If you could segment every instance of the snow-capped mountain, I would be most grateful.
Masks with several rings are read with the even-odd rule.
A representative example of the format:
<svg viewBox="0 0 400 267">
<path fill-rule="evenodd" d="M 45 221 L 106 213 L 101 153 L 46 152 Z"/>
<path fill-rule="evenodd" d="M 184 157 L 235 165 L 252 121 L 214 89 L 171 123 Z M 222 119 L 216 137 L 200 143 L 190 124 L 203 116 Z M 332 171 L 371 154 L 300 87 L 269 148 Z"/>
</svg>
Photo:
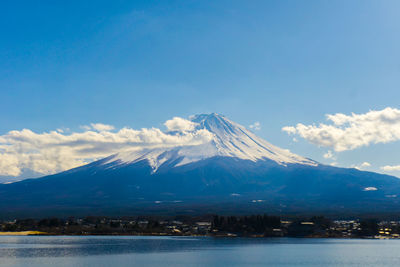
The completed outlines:
<svg viewBox="0 0 400 267">
<path fill-rule="evenodd" d="M 98 161 L 57 174 L 35 179 L 30 179 L 10 184 L 0 184 L 0 217 L 63 216 L 158 214 L 181 214 L 218 213 L 222 214 L 249 213 L 325 213 L 336 214 L 400 212 L 400 179 L 391 176 L 323 165 L 272 145 L 245 128 L 218 114 L 204 114 L 191 117 L 186 128 L 178 130 L 170 129 L 169 135 L 195 135 L 200 133 L 208 138 L 200 138 L 200 142 L 152 147 L 128 147 L 120 152 Z"/>
<path fill-rule="evenodd" d="M 294 154 L 287 150 L 276 147 L 256 135 L 242 126 L 236 123 L 231 121 L 224 116 L 213 113 L 214 114 L 203 114 L 190 117 L 194 127 L 191 131 L 205 130 L 209 132 L 212 137 L 209 142 L 197 145 L 147 149 L 133 149 L 133 151 L 125 151 L 117 154 L 107 160 L 104 164 L 112 163 L 121 165 L 134 163 L 143 160 L 147 160 L 154 172 L 164 163 L 170 161 L 174 161 L 174 166 L 179 166 L 218 156 L 223 157 L 229 157 L 252 161 L 263 160 L 271 160 L 281 165 L 285 166 L 288 164 L 300 164 L 312 166 L 318 166 L 317 162 Z"/>
</svg>

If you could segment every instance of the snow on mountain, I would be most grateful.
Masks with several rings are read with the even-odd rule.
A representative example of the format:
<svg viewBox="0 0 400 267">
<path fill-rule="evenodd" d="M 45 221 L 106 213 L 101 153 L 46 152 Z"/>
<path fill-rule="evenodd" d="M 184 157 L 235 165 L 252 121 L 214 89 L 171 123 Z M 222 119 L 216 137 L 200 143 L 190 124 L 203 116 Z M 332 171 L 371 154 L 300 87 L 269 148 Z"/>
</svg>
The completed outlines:
<svg viewBox="0 0 400 267">
<path fill-rule="evenodd" d="M 144 160 L 148 161 L 154 172 L 164 163 L 168 161 L 174 161 L 174 166 L 179 166 L 216 156 L 231 157 L 247 160 L 255 161 L 262 160 L 270 160 L 274 161 L 278 164 L 285 166 L 288 164 L 300 164 L 304 165 L 317 166 L 317 162 L 294 154 L 287 150 L 276 147 L 256 135 L 242 126 L 234 122 L 219 114 L 214 113 L 191 116 L 190 120 L 194 126 L 184 130 L 195 131 L 206 130 L 212 134 L 210 141 L 196 145 L 177 146 L 173 147 L 143 148 L 136 148 L 118 153 L 109 159 L 106 163 L 113 163 L 112 166 L 129 164 Z M 170 134 L 179 134 L 179 130 L 175 132 L 170 132 Z"/>
<path fill-rule="evenodd" d="M 327 166 L 291 153 L 287 150 L 275 147 L 238 124 L 218 114 L 192 116 L 189 120 L 174 118 L 166 122 L 167 132 L 155 131 L 165 142 L 128 143 L 122 146 L 123 151 L 108 157 L 68 171 L 35 179 L 30 179 L 10 184 L 0 184 L 0 217 L 72 216 L 100 215 L 123 216 L 127 214 L 141 215 L 148 214 L 172 215 L 183 214 L 238 214 L 283 213 L 307 214 L 313 213 L 347 216 L 353 212 L 357 214 L 394 214 L 400 212 L 398 196 L 400 191 L 400 180 L 395 177 L 352 169 Z"/>
</svg>

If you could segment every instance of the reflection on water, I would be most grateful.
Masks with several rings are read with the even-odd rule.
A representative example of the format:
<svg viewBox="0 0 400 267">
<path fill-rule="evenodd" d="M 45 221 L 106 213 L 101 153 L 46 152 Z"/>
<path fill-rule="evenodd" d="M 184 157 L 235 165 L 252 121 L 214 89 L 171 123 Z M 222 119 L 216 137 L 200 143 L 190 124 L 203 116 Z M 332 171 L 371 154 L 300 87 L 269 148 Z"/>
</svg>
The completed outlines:
<svg viewBox="0 0 400 267">
<path fill-rule="evenodd" d="M 0 241 L 0 266 L 125 266 L 141 266 L 145 265 L 154 266 L 223 266 L 227 265 L 240 266 L 365 266 L 397 266 L 400 262 L 400 258 L 397 254 L 400 249 L 400 240 L 371 240 L 349 239 L 293 239 L 289 238 L 267 239 L 184 237 L 92 236 L 1 236 Z"/>
<path fill-rule="evenodd" d="M 0 257 L 53 257 L 76 256 L 102 255 L 111 254 L 142 253 L 169 252 L 178 251 L 187 251 L 199 249 L 214 245 L 205 238 L 158 237 L 117 236 L 63 236 L 59 237 L 51 236 L 47 237 L 43 236 L 40 237 L 28 236 L 26 237 L 0 237 Z"/>
</svg>

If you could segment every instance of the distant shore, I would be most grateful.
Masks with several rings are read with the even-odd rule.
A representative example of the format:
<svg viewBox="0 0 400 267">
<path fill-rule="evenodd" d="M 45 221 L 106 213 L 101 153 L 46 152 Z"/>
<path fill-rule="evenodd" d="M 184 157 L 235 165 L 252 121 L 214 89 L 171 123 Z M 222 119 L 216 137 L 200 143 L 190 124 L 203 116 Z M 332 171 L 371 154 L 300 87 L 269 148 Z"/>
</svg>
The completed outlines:
<svg viewBox="0 0 400 267">
<path fill-rule="evenodd" d="M 53 233 L 49 233 L 37 231 L 21 231 L 19 232 L 0 232 L 0 237 L 3 236 L 127 236 L 132 236 L 155 237 L 199 237 L 222 238 L 278 238 L 276 239 L 285 238 L 298 238 L 300 237 L 281 236 L 277 237 L 269 237 L 261 235 L 257 235 L 239 236 L 235 234 L 227 233 L 229 234 L 209 235 L 200 235 L 196 234 L 190 235 L 174 235 L 163 233 L 151 233 L 139 234 L 137 233 L 133 234 L 107 233 L 85 234 L 71 234 Z M 319 239 L 319 238 L 328 239 L 332 238 L 333 239 L 400 239 L 399 237 L 382 236 L 378 236 L 356 237 L 358 236 L 350 237 L 342 237 L 338 236 L 334 237 L 324 236 L 304 236 L 299 238 L 304 238 Z"/>
<path fill-rule="evenodd" d="M 49 235 L 49 233 L 38 231 L 18 231 L 14 232 L 8 231 L 10 232 L 0 232 L 0 236 L 22 236 L 39 235 Z"/>
<path fill-rule="evenodd" d="M 167 233 L 94 233 L 88 233 L 84 234 L 80 233 L 72 233 L 68 234 L 62 233 L 51 233 L 39 231 L 18 231 L 14 232 L 0 232 L 0 237 L 3 236 L 145 236 L 152 237 L 156 236 L 173 237 L 202 237 L 225 238 L 227 237 L 232 238 L 289 238 L 292 236 L 265 236 L 260 234 L 246 235 L 245 236 L 232 233 L 220 233 L 216 235 L 214 234 L 189 234 L 183 235 Z M 372 236 L 334 236 L 320 236 L 315 235 L 311 236 L 301 236 L 301 238 L 335 238 L 354 239 L 352 238 L 361 239 L 400 239 L 400 236 L 384 236 L 380 235 Z"/>
<path fill-rule="evenodd" d="M 193 217 L 188 216 L 160 217 L 102 217 L 92 216 L 81 218 L 68 218 L 18 219 L 0 222 L 0 236 L 60 235 L 73 236 L 107 235 L 112 236 L 196 236 L 223 237 L 245 237 L 252 238 L 275 237 L 335 238 L 359 238 L 400 239 L 400 221 L 380 221 L 375 219 L 333 220 L 321 216 L 292 218 L 283 218 L 276 216 L 261 215 L 241 216 L 228 216 L 208 215 Z"/>
</svg>

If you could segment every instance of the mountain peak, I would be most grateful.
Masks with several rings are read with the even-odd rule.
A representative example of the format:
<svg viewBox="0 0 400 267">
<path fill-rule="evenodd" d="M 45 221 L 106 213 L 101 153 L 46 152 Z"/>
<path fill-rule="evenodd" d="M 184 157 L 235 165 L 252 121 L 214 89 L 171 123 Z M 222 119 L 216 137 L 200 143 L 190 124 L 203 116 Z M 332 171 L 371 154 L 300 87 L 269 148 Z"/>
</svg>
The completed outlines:
<svg viewBox="0 0 400 267">
<path fill-rule="evenodd" d="M 226 134 L 230 134 L 234 131 L 234 127 L 241 126 L 231 121 L 225 117 L 216 113 L 212 113 L 210 114 L 204 114 L 196 115 L 191 118 L 191 121 L 194 122 L 198 124 L 197 129 L 206 129 L 211 132 L 217 135 L 221 134 L 222 133 Z"/>
<path fill-rule="evenodd" d="M 124 164 L 133 163 L 146 159 L 152 167 L 154 172 L 164 163 L 173 161 L 175 166 L 179 166 L 209 158 L 214 157 L 227 157 L 253 161 L 264 160 L 270 160 L 275 162 L 280 165 L 286 166 L 288 164 L 319 165 L 314 161 L 310 160 L 294 154 L 287 150 L 276 147 L 264 140 L 245 128 L 245 127 L 230 120 L 224 116 L 216 113 L 202 114 L 191 116 L 190 120 L 196 124 L 195 131 L 202 130 L 206 130 L 212 134 L 212 138 L 210 141 L 196 145 L 181 145 L 174 147 L 160 147 L 152 149 L 146 149 L 134 148 L 134 150 L 126 151 L 119 153 L 106 162 L 113 161 Z"/>
<path fill-rule="evenodd" d="M 221 122 L 228 119 L 224 116 L 217 113 L 211 113 L 209 114 L 199 114 L 191 116 L 189 119 L 193 122 L 201 124 L 206 124 L 214 121 L 215 122 L 219 121 L 220 122 Z"/>
</svg>

